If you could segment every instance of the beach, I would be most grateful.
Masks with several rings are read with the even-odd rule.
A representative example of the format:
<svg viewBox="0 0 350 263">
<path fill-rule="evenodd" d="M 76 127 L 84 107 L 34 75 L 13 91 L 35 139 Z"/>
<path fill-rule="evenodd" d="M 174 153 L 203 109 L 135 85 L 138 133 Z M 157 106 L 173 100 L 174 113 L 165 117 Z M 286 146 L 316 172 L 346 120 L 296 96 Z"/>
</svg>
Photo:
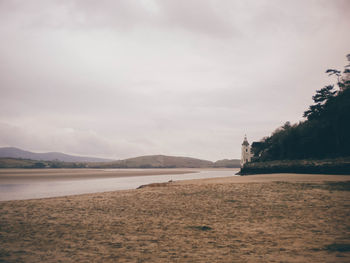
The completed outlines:
<svg viewBox="0 0 350 263">
<path fill-rule="evenodd" d="M 350 176 L 325 175 L 277 174 L 261 175 L 205 179 L 153 184 L 139 189 L 61 197 L 29 200 L 0 202 L 0 262 L 350 262 L 350 198 L 349 191 Z"/>
</svg>

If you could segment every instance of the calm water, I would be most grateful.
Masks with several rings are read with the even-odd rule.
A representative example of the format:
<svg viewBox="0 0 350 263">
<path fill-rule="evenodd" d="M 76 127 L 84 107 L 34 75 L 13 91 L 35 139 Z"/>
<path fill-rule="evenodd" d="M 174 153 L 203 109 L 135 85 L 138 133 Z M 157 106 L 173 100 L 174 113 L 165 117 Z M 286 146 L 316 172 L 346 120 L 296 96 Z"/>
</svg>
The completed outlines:
<svg viewBox="0 0 350 263">
<path fill-rule="evenodd" d="M 170 180 L 176 181 L 183 180 L 197 179 L 234 176 L 238 169 L 234 170 L 214 171 L 210 170 L 206 171 L 201 171 L 197 173 L 181 174 L 169 174 L 150 176 L 136 176 L 132 177 L 110 178 L 86 179 L 60 181 L 58 182 L 51 182 L 36 180 L 32 182 L 25 181 L 21 182 L 21 181 L 14 183 L 0 183 L 0 201 L 33 199 L 38 198 L 56 197 L 61 196 L 82 194 L 121 190 L 134 189 L 145 184 L 167 182 Z"/>
</svg>

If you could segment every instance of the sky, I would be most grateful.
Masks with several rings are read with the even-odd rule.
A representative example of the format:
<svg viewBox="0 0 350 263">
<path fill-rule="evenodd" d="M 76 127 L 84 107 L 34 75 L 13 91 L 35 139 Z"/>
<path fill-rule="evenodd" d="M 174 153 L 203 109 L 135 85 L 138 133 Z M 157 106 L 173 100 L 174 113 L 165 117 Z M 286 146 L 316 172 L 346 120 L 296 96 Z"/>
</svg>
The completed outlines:
<svg viewBox="0 0 350 263">
<path fill-rule="evenodd" d="M 295 123 L 303 120 L 302 115 L 311 103 L 315 91 L 335 81 L 324 73 L 329 68 L 343 69 L 346 64 L 346 54 L 350 54 L 350 0 L 219 0 L 51 0 L 0 0 L 0 147 L 11 146 L 37 152 L 56 151 L 73 154 L 119 159 L 144 155 L 160 154 L 191 157 L 212 160 L 240 158 L 241 144 L 246 133 L 249 142 L 261 140 L 287 121 Z"/>
</svg>

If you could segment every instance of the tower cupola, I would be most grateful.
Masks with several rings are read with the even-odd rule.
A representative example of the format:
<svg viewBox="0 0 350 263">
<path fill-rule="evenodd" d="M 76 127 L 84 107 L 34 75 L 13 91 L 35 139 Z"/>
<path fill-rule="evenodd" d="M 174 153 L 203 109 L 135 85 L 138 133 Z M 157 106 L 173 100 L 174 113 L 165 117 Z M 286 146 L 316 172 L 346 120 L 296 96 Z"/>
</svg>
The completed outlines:
<svg viewBox="0 0 350 263">
<path fill-rule="evenodd" d="M 244 164 L 251 161 L 252 154 L 251 151 L 251 147 L 248 141 L 246 136 L 245 136 L 243 141 L 242 146 L 241 162 L 241 166 L 242 168 Z"/>
</svg>

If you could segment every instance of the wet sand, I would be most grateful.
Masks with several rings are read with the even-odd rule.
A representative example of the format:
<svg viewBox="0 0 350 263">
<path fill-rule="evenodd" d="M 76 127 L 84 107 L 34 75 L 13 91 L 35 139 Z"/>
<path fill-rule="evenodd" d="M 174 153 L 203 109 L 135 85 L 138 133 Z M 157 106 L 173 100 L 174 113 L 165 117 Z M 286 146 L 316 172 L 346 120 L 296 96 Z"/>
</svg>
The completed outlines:
<svg viewBox="0 0 350 263">
<path fill-rule="evenodd" d="M 239 177 L 204 179 L 151 185 L 142 189 L 33 200 L 0 202 L 0 262 L 188 262 L 350 262 L 350 176 L 274 174 Z"/>
</svg>

